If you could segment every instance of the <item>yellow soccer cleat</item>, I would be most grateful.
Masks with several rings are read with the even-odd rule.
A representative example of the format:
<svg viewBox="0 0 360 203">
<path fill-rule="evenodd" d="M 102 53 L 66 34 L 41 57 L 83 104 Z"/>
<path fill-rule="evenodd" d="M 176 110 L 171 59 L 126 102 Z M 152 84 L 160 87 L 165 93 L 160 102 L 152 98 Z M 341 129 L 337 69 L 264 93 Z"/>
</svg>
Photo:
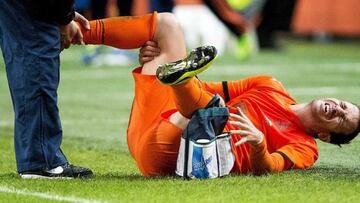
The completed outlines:
<svg viewBox="0 0 360 203">
<path fill-rule="evenodd" d="M 214 46 L 203 46 L 197 48 L 190 52 L 190 54 L 184 59 L 178 61 L 165 64 L 159 66 L 156 72 L 157 79 L 162 83 L 168 85 L 174 85 L 182 83 L 186 81 L 205 70 L 209 67 L 216 57 L 218 52 Z"/>
</svg>

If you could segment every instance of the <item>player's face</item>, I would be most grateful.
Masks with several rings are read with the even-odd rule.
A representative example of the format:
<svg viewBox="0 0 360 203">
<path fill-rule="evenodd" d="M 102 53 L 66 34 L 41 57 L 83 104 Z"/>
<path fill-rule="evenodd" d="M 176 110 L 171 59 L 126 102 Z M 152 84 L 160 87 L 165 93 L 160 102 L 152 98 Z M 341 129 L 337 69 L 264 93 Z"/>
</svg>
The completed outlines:
<svg viewBox="0 0 360 203">
<path fill-rule="evenodd" d="M 359 114 L 359 109 L 353 104 L 349 102 L 343 101 L 333 98 L 327 98 L 323 99 L 313 100 L 311 103 L 312 116 L 313 115 L 320 129 L 327 133 L 334 132 L 334 133 L 349 134 L 353 133 L 357 128 L 360 117 Z"/>
</svg>

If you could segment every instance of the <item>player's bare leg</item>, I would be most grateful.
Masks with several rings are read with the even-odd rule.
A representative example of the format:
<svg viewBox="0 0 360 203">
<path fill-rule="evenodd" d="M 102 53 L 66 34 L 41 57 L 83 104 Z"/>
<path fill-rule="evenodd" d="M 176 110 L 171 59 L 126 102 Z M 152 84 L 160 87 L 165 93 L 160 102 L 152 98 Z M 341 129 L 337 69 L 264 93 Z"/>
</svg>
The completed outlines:
<svg viewBox="0 0 360 203">
<path fill-rule="evenodd" d="M 160 55 L 156 57 L 151 61 L 143 65 L 142 74 L 151 75 L 155 75 L 157 69 L 159 65 L 182 59 L 186 56 L 186 50 L 184 38 L 180 25 L 176 19 L 172 14 L 168 13 L 162 13 L 157 15 L 157 29 L 153 41 L 157 42 L 160 49 Z"/>
</svg>

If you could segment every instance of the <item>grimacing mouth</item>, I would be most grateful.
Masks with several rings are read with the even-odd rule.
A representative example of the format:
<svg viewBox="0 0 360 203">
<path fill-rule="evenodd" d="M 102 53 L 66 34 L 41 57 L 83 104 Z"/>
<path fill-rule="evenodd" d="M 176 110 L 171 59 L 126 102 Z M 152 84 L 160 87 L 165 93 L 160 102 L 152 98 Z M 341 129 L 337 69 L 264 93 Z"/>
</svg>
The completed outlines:
<svg viewBox="0 0 360 203">
<path fill-rule="evenodd" d="M 334 104 L 327 102 L 325 102 L 324 105 L 323 111 L 324 111 L 326 118 L 330 120 L 331 119 L 334 117 L 337 111 Z"/>
<path fill-rule="evenodd" d="M 320 104 L 320 110 L 322 114 L 323 112 L 324 117 L 326 120 L 330 120 L 336 117 L 338 111 L 337 107 L 343 108 L 341 104 L 341 101 L 339 101 L 331 99 L 322 99 L 324 100 L 320 100 L 322 104 Z"/>
</svg>

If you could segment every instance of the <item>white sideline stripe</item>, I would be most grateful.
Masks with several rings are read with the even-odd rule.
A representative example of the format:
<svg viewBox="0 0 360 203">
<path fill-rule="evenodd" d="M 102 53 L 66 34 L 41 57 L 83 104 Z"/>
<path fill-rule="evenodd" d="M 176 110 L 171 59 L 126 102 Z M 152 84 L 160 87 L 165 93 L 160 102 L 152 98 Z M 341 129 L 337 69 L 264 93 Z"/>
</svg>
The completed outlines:
<svg viewBox="0 0 360 203">
<path fill-rule="evenodd" d="M 0 186 L 0 193 L 8 193 L 26 196 L 30 196 L 37 197 L 45 199 L 55 200 L 68 202 L 79 203 L 102 203 L 105 201 L 98 201 L 85 199 L 72 197 L 61 196 L 47 193 L 33 192 L 25 190 L 21 190 L 13 188 L 4 187 Z"/>
</svg>

